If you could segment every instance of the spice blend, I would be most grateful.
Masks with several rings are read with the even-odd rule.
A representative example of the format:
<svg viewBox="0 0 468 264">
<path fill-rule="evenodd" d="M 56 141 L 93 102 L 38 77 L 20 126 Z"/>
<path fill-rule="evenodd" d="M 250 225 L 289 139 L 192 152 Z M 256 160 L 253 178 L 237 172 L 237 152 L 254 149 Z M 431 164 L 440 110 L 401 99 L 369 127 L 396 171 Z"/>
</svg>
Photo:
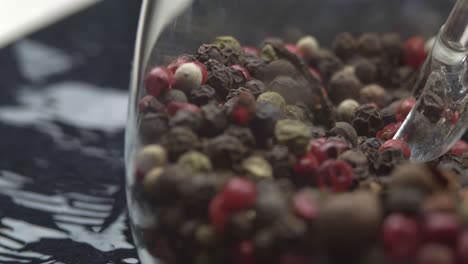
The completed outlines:
<svg viewBox="0 0 468 264">
<path fill-rule="evenodd" d="M 136 170 L 132 193 L 145 211 L 156 213 L 145 228 L 135 227 L 149 253 L 169 263 L 276 263 L 280 264 L 333 263 L 468 263 L 468 184 L 468 144 L 461 140 L 444 157 L 426 164 L 414 164 L 408 161 L 411 151 L 404 141 L 391 139 L 415 104 L 415 99 L 409 96 L 412 86 L 411 81 L 425 58 L 424 39 L 414 36 L 404 43 L 398 34 L 367 33 L 357 36 L 345 32 L 337 35 L 329 49 L 321 47 L 313 36 L 304 36 L 295 44 L 284 43 L 281 39 L 266 39 L 259 47 L 243 46 L 232 36 L 217 37 L 212 43 L 203 44 L 194 54 L 180 56 L 165 66 L 156 66 L 149 71 L 145 80 L 146 95 L 139 101 L 139 138 L 143 146 L 135 161 Z M 437 122 L 445 111 L 436 94 L 427 94 L 423 100 L 424 114 L 432 122 Z"/>
</svg>

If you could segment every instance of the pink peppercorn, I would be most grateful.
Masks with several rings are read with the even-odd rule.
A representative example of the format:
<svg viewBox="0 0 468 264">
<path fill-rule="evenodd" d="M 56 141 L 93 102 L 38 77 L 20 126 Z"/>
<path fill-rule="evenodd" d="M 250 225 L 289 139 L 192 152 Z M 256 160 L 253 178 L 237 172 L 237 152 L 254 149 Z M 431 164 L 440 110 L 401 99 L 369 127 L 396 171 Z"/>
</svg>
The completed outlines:
<svg viewBox="0 0 468 264">
<path fill-rule="evenodd" d="M 169 69 L 165 67 L 160 66 L 152 69 L 147 75 L 145 79 L 145 85 L 146 91 L 148 95 L 157 96 L 161 93 L 170 90 L 174 86 L 175 82 L 175 78 L 173 73 Z"/>
</svg>

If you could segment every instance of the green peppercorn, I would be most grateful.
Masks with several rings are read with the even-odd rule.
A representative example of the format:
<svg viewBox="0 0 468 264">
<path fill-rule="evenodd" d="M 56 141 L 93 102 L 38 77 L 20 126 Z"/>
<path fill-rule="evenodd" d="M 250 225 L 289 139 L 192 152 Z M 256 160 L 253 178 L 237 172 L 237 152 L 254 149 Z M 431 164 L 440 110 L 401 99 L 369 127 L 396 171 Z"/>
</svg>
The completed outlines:
<svg viewBox="0 0 468 264">
<path fill-rule="evenodd" d="M 177 163 L 182 166 L 184 166 L 194 173 L 201 172 L 207 172 L 212 170 L 212 165 L 210 159 L 204 154 L 197 151 L 190 151 L 180 156 Z"/>
<path fill-rule="evenodd" d="M 281 109 L 282 109 L 285 107 L 286 103 L 285 99 L 279 93 L 270 91 L 268 92 L 266 92 L 259 95 L 257 99 L 257 102 L 268 102 L 273 104 Z"/>
<path fill-rule="evenodd" d="M 259 180 L 267 178 L 272 178 L 273 174 L 272 169 L 269 163 L 263 158 L 259 156 L 251 156 L 243 161 L 242 164 L 243 169 L 244 169 L 248 176 L 249 176 L 255 180 Z"/>
<path fill-rule="evenodd" d="M 278 142 L 287 146 L 291 152 L 297 155 L 301 155 L 306 151 L 309 141 L 311 137 L 311 128 L 302 122 L 295 120 L 285 119 L 277 122 L 275 129 L 275 137 Z"/>
</svg>

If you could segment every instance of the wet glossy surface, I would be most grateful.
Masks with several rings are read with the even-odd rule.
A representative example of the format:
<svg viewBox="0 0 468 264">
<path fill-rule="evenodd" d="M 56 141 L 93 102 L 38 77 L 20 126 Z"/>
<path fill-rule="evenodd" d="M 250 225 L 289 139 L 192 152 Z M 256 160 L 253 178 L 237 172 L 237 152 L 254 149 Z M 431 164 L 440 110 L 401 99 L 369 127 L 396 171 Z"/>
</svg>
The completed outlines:
<svg viewBox="0 0 468 264">
<path fill-rule="evenodd" d="M 123 138 L 126 119 L 128 82 L 138 11 L 138 1 L 118 1 L 112 5 L 101 4 L 0 51 L 0 263 L 63 263 L 67 264 L 80 263 L 139 263 L 134 249 L 128 224 L 124 188 Z M 102 12 L 108 12 L 108 20 L 102 20 Z M 95 26 L 91 30 L 85 23 L 91 23 Z"/>
</svg>

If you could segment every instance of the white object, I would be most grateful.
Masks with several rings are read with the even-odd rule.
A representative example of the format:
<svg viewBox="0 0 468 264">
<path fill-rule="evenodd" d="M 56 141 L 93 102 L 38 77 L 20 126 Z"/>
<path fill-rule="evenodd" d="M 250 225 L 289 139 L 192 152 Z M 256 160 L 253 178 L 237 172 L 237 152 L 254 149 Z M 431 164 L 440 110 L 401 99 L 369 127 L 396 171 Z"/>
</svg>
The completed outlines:
<svg viewBox="0 0 468 264">
<path fill-rule="evenodd" d="M 57 21 L 73 14 L 101 1 L 102 0 L 16 0 L 0 0 L 0 48 L 1 48 L 11 43 L 17 39 L 21 38 L 33 32 L 49 25 Z"/>
<path fill-rule="evenodd" d="M 203 75 L 201 70 L 199 66 L 194 63 L 189 62 L 191 63 L 186 63 L 180 66 L 175 72 L 176 86 L 182 90 L 189 90 L 194 89 L 201 85 L 203 80 Z"/>
</svg>

